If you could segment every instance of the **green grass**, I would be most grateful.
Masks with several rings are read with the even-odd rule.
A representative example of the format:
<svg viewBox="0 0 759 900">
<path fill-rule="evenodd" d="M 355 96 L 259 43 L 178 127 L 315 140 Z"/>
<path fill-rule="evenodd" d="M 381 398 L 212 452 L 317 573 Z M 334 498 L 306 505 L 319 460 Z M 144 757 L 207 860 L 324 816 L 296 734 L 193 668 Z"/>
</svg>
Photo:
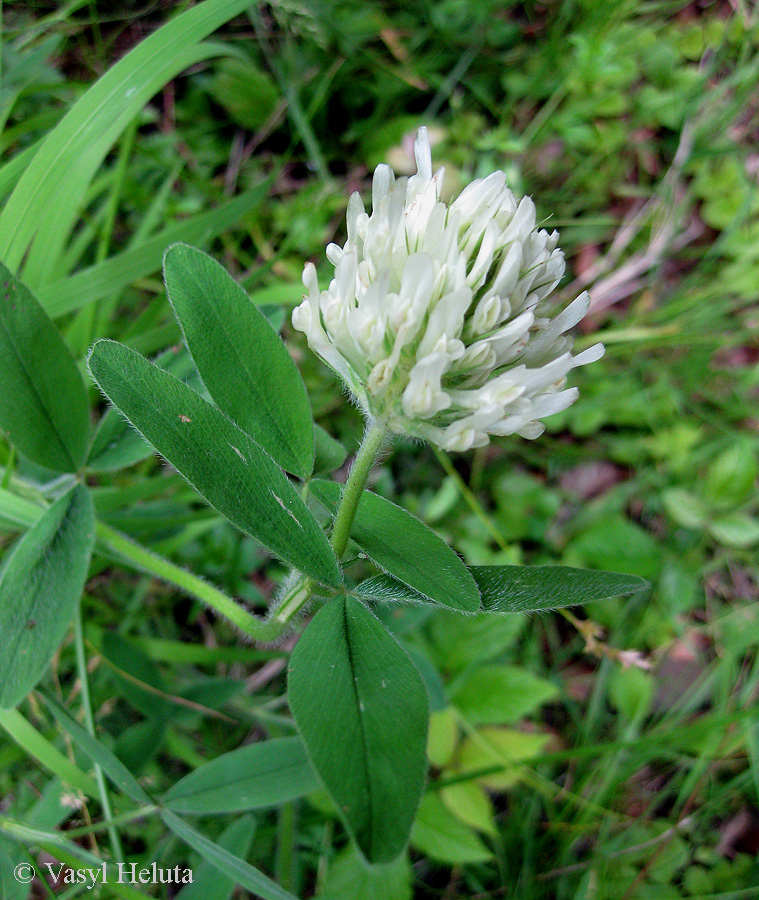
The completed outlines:
<svg viewBox="0 0 759 900">
<path fill-rule="evenodd" d="M 472 624 L 453 615 L 411 608 L 392 617 L 392 627 L 451 691 L 480 667 L 509 665 L 551 684 L 554 698 L 531 706 L 507 728 L 546 736 L 508 787 L 491 790 L 490 806 L 456 844 L 460 860 L 477 859 L 472 841 L 488 850 L 486 861 L 447 862 L 417 849 L 384 890 L 361 883 L 342 828 L 321 796 L 256 815 L 258 828 L 246 858 L 300 897 L 444 900 L 463 898 L 650 900 L 759 897 L 759 655 L 759 568 L 756 555 L 759 357 L 759 196 L 756 159 L 759 16 L 752 4 L 568 0 L 547 4 L 429 0 L 419 5 L 304 1 L 263 6 L 250 16 L 228 12 L 155 43 L 139 88 L 125 100 L 118 72 L 135 77 L 134 63 L 116 63 L 170 17 L 165 5 L 15 3 L 3 5 L 0 255 L 38 294 L 80 361 L 92 340 L 105 335 L 152 355 L 180 340 L 158 274 L 163 246 L 181 238 L 213 252 L 272 315 L 297 303 L 304 261 L 323 266 L 325 244 L 342 238 L 348 191 L 367 190 L 376 163 L 408 164 L 408 135 L 426 123 L 451 191 L 502 167 L 516 192 L 532 194 L 542 219 L 560 230 L 569 265 L 562 300 L 588 286 L 596 312 L 578 343 L 607 342 L 605 359 L 574 374 L 582 397 L 535 442 L 501 438 L 483 450 L 448 458 L 418 445 L 398 444 L 373 477 L 375 489 L 433 525 L 471 564 L 556 562 L 635 573 L 653 582 L 650 594 L 588 606 L 578 613 Z M 84 642 L 97 737 L 152 791 L 163 792 L 184 773 L 248 740 L 289 735 L 295 727 L 284 700 L 286 644 L 274 649 L 244 647 L 231 627 L 181 590 L 96 557 L 84 601 Z M 98 508 L 106 521 L 261 612 L 285 574 L 256 544 L 198 506 L 193 493 L 152 458 L 93 482 Z M 46 707 L 34 695 L 0 721 L 1 814 L 43 832 L 73 832 L 81 853 L 110 851 L 97 783 Z M 363 424 L 333 378 L 285 323 L 319 422 L 354 453 Z M 201 866 L 199 858 L 152 813 L 118 827 L 125 857 L 143 864 Z M 78 715 L 82 704 L 73 628 L 41 686 Z M 434 768 L 429 790 L 477 781 L 457 768 L 456 753 L 492 737 L 458 711 L 451 727 L 457 749 Z M 0 443 L 4 487 L 21 492 L 41 474 Z M 216 841 L 233 820 L 219 815 L 193 824 Z M 0 836 L 0 865 L 22 851 Z M 131 808 L 114 793 L 116 818 Z M 168 897 L 159 886 L 143 895 Z"/>
</svg>

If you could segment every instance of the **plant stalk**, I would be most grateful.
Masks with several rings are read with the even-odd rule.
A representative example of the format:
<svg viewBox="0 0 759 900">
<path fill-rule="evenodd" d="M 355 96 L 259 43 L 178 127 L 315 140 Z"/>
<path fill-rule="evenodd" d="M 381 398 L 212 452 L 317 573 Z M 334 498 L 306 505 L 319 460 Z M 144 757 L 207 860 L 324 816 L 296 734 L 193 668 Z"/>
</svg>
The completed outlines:
<svg viewBox="0 0 759 900">
<path fill-rule="evenodd" d="M 388 433 L 385 424 L 379 420 L 374 420 L 367 430 L 350 472 L 335 519 L 331 539 L 331 543 L 339 560 L 344 555 L 359 502 L 369 475 Z"/>
<path fill-rule="evenodd" d="M 335 518 L 330 541 L 337 557 L 341 559 L 345 551 L 360 499 L 369 476 L 387 435 L 386 425 L 379 420 L 375 420 L 368 427 L 352 466 Z M 301 576 L 285 595 L 273 615 L 283 630 L 310 600 L 313 587 L 313 580 L 307 576 Z"/>
</svg>

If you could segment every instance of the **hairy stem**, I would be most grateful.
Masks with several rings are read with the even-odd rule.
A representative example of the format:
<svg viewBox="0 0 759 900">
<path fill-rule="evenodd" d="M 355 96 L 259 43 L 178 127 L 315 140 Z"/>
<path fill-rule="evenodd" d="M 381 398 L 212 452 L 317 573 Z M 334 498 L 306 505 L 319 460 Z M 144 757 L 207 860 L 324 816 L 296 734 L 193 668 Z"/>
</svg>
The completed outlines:
<svg viewBox="0 0 759 900">
<path fill-rule="evenodd" d="M 353 463 L 335 518 L 330 542 L 339 560 L 344 554 L 361 495 L 387 434 L 385 424 L 375 419 L 367 429 L 361 445 Z M 274 617 L 283 630 L 310 600 L 313 587 L 313 580 L 306 576 L 301 576 L 293 585 L 285 595 L 275 611 Z"/>
<path fill-rule="evenodd" d="M 386 438 L 387 430 L 383 422 L 375 420 L 366 431 L 361 446 L 352 466 L 335 519 L 331 538 L 331 542 L 338 559 L 343 558 L 358 505 L 369 475 Z"/>
</svg>

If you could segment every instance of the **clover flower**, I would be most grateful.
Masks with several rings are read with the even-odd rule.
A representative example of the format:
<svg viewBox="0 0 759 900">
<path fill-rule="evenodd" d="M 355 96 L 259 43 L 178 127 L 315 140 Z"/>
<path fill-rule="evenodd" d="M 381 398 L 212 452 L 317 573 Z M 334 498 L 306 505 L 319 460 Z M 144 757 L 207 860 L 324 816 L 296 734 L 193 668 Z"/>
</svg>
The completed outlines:
<svg viewBox="0 0 759 900">
<path fill-rule="evenodd" d="M 544 302 L 566 270 L 563 253 L 557 247 L 558 233 L 536 228 L 536 209 L 529 196 L 517 201 L 501 170 L 469 184 L 450 205 L 440 200 L 443 168 L 433 175 L 427 129 L 420 128 L 415 142 L 416 176 L 396 179 L 388 165 L 378 165 L 373 178 L 371 215 L 367 214 L 358 192 L 350 197 L 347 214 L 347 241 L 342 248 L 332 242 L 325 252 L 336 274 L 326 291 L 320 291 L 314 264 L 306 264 L 302 279 L 308 293 L 292 315 L 293 326 L 306 334 L 309 345 L 344 381 L 367 415 L 385 422 L 390 431 L 427 440 L 447 451 L 463 451 L 488 444 L 490 435 L 538 436 L 545 430 L 540 420 L 571 405 L 579 396 L 576 388 L 564 388 L 569 370 L 601 358 L 604 347 L 599 343 L 573 357 L 571 338 L 565 335 L 586 313 L 590 304 L 586 291 L 553 318 L 546 315 Z"/>
</svg>

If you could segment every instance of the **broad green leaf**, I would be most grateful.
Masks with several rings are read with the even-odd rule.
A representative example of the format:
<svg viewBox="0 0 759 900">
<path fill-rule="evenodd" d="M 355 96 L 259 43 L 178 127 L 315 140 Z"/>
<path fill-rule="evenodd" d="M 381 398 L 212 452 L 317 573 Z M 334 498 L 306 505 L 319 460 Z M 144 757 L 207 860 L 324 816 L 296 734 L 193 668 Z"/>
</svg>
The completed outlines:
<svg viewBox="0 0 759 900">
<path fill-rule="evenodd" d="M 88 402 L 84 383 L 73 358 L 59 333 L 30 291 L 0 263 L 0 278 L 2 282 L 2 295 L 0 299 L 0 427 L 8 432 L 11 440 L 21 452 L 37 463 L 57 471 L 73 472 L 78 470 L 85 458 L 90 428 Z"/>
<path fill-rule="evenodd" d="M 469 863 L 484 862 L 491 859 L 493 855 L 474 831 L 451 813 L 438 796 L 429 792 L 423 799 L 413 828 L 411 840 L 414 847 L 431 858 L 454 865 Z"/>
<path fill-rule="evenodd" d="M 264 900 L 298 900 L 292 894 L 280 887 L 260 871 L 218 844 L 213 842 L 168 810 L 163 810 L 162 817 L 167 827 L 209 862 L 240 885 Z"/>
<path fill-rule="evenodd" d="M 487 727 L 477 730 L 464 741 L 460 751 L 457 763 L 457 771 L 461 774 L 469 774 L 482 773 L 490 769 L 499 770 L 477 776 L 477 781 L 484 787 L 495 791 L 507 789 L 519 780 L 524 772 L 524 767 L 518 764 L 539 756 L 551 737 L 546 734 L 521 732 L 515 729 Z"/>
<path fill-rule="evenodd" d="M 128 769 L 105 747 L 78 723 L 68 715 L 67 711 L 51 698 L 44 697 L 45 702 L 53 715 L 61 726 L 90 759 L 99 766 L 120 790 L 138 804 L 153 805 L 152 799 L 144 790 Z"/>
<path fill-rule="evenodd" d="M 297 737 L 273 739 L 247 745 L 218 757 L 193 771 L 175 783 L 162 798 L 166 807 L 176 812 L 203 815 L 236 812 L 277 805 L 309 793 L 320 786 L 310 764 L 302 740 Z"/>
<path fill-rule="evenodd" d="M 557 697 L 558 691 L 555 685 L 534 675 L 527 670 L 519 667 L 502 665 L 477 669 L 456 686 L 451 693 L 451 701 L 471 724 L 506 724 L 515 722 L 537 709 L 545 703 Z"/>
<path fill-rule="evenodd" d="M 219 512 L 278 556 L 317 580 L 336 586 L 340 585 L 340 573 L 336 558 L 324 534 L 283 473 L 257 443 L 218 410 L 179 380 L 148 362 L 144 357 L 115 342 L 98 341 L 91 352 L 89 362 L 91 373 L 104 392 L 138 430 Z"/>
<path fill-rule="evenodd" d="M 267 178 L 264 182 L 211 210 L 170 224 L 153 236 L 128 249 L 109 258 L 79 271 L 72 275 L 41 287 L 38 291 L 38 300 L 53 319 L 109 296 L 116 296 L 125 288 L 136 281 L 160 270 L 162 258 L 167 246 L 178 241 L 199 242 L 209 240 L 234 225 L 267 195 L 271 178 Z"/>
<path fill-rule="evenodd" d="M 616 573 L 572 568 L 563 566 L 474 566 L 470 570 L 481 591 L 483 611 L 504 613 L 521 613 L 562 608 L 613 597 L 631 594 L 649 587 L 648 582 L 636 576 Z"/>
<path fill-rule="evenodd" d="M 3 641 L 3 651 L 0 657 L 0 707 L 13 707 L 33 688 L 42 676 L 65 633 L 84 587 L 95 536 L 94 508 L 90 494 L 85 486 L 79 485 L 51 505 L 15 546 L 0 579 L 0 631 Z"/>
<path fill-rule="evenodd" d="M 317 895 L 318 900 L 347 900 L 347 898 L 360 898 L 360 900 L 411 900 L 413 891 L 413 872 L 406 854 L 402 855 L 391 863 L 383 865 L 368 865 L 354 847 L 350 845 L 330 862 L 324 883 Z"/>
<path fill-rule="evenodd" d="M 78 214 L 93 176 L 121 133 L 150 98 L 183 70 L 203 59 L 226 52 L 223 46 L 200 44 L 207 35 L 247 8 L 250 0 L 207 0 L 184 12 L 157 30 L 118 61 L 79 99 L 46 138 L 24 172 L 0 215 L 0 258 L 15 272 L 33 240 L 32 252 L 26 264 L 35 286 L 45 281 L 56 264 L 62 247 Z"/>
<path fill-rule="evenodd" d="M 344 463 L 347 456 L 347 450 L 340 442 L 336 440 L 323 428 L 316 423 L 314 427 L 315 449 L 314 472 L 319 473 L 329 473 L 334 471 Z"/>
<path fill-rule="evenodd" d="M 230 900 L 236 887 L 234 879 L 220 874 L 217 868 L 205 859 L 198 868 L 193 871 L 193 881 L 181 888 L 174 900 Z M 245 859 L 250 851 L 255 833 L 255 820 L 250 814 L 239 818 L 224 830 L 218 840 L 218 845 L 235 857 Z"/>
<path fill-rule="evenodd" d="M 426 692 L 422 679 L 404 651 L 376 618 L 351 596 L 332 599 L 318 612 L 298 642 L 290 660 L 288 683 L 289 701 L 312 762 L 362 852 L 370 863 L 386 863 L 396 858 L 405 847 L 424 784 L 426 762 L 425 755 L 428 710 Z"/>
<path fill-rule="evenodd" d="M 422 522 L 400 507 L 373 493 L 364 491 L 358 505 L 357 513 L 351 531 L 351 537 L 378 566 L 430 601 L 455 610 L 472 612 L 480 609 L 480 598 L 477 586 L 461 560 L 445 542 Z M 343 486 L 331 481 L 316 480 L 311 483 L 311 492 L 334 514 L 342 494 Z"/>
<path fill-rule="evenodd" d="M 184 334 L 187 345 L 205 385 L 219 409 L 251 436 L 286 470 L 304 478 L 312 471 L 314 460 L 314 436 L 310 406 L 304 383 L 283 342 L 243 289 L 220 264 L 204 253 L 184 244 L 176 244 L 167 250 L 164 259 L 164 277 L 168 296 Z"/>
</svg>

